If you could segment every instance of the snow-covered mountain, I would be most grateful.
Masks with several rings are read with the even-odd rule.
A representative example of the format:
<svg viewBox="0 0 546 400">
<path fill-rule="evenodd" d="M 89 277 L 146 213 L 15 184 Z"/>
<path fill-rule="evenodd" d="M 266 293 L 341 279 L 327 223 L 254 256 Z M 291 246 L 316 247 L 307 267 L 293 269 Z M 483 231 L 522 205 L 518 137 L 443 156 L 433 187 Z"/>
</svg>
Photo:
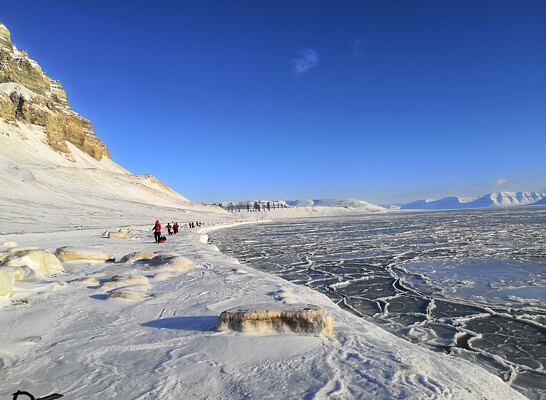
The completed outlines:
<svg viewBox="0 0 546 400">
<path fill-rule="evenodd" d="M 286 203 L 292 207 L 334 207 L 348 209 L 353 210 L 375 212 L 381 211 L 385 211 L 385 208 L 362 200 L 352 199 L 315 199 L 313 200 L 288 200 Z"/>
<path fill-rule="evenodd" d="M 224 213 L 220 208 L 196 205 L 152 176 L 132 174 L 112 161 L 106 147 L 93 131 L 91 122 L 72 110 L 61 83 L 48 77 L 36 61 L 30 59 L 25 51 L 18 50 L 11 42 L 10 34 L 6 27 L 0 24 L 0 207 L 12 216 L 19 216 L 17 226 L 34 224 L 29 215 L 37 215 L 33 210 L 40 210 L 41 218 L 56 226 L 82 224 L 93 215 L 142 216 L 152 217 L 160 207 L 184 210 L 197 210 Z M 2 229 L 10 230 L 14 226 L 3 222 Z"/>
<path fill-rule="evenodd" d="M 546 205 L 546 196 L 542 198 L 542 199 L 535 202 L 530 205 L 536 206 L 545 205 Z M 546 193 L 546 191 L 543 192 Z"/>
<path fill-rule="evenodd" d="M 400 208 L 405 209 L 435 210 L 446 209 L 488 208 L 516 206 L 536 204 L 546 198 L 546 193 L 536 192 L 493 192 L 475 199 L 460 197 L 448 197 L 436 200 L 420 200 L 405 204 Z"/>
</svg>

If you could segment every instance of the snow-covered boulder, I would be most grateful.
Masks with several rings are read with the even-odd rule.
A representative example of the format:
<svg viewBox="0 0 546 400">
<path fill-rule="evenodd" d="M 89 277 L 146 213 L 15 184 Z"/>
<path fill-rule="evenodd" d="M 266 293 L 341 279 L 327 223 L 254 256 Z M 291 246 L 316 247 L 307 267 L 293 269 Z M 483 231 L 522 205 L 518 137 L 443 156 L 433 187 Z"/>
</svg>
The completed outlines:
<svg viewBox="0 0 546 400">
<path fill-rule="evenodd" d="M 30 268 L 26 266 L 14 267 L 0 266 L 0 270 L 8 272 L 12 274 L 16 282 L 17 281 L 22 281 L 31 277 L 35 275 L 35 272 Z"/>
<path fill-rule="evenodd" d="M 12 273 L 11 272 L 0 269 L 0 298 L 10 297 L 13 293 L 14 277 Z"/>
<path fill-rule="evenodd" d="M 57 257 L 52 253 L 42 250 L 20 250 L 12 253 L 3 260 L 1 265 L 7 267 L 27 267 L 33 270 L 37 275 L 46 276 L 50 276 L 54 274 L 63 272 L 64 270 L 63 266 Z"/>
<path fill-rule="evenodd" d="M 317 306 L 302 304 L 281 304 L 277 305 L 261 304 L 232 308 L 221 313 L 219 318 L 217 327 L 218 331 L 224 331 L 229 330 L 257 334 L 267 334 L 272 332 L 287 333 L 309 334 L 329 336 L 333 336 L 333 325 L 331 316 L 326 310 Z"/>
<path fill-rule="evenodd" d="M 64 262 L 73 261 L 93 261 L 97 262 L 114 261 L 115 257 L 109 253 L 96 249 L 88 249 L 78 248 L 70 246 L 66 246 L 57 249 L 55 253 L 60 260 Z"/>
<path fill-rule="evenodd" d="M 120 262 L 123 263 L 134 262 L 140 260 L 148 260 L 154 258 L 156 254 L 153 252 L 145 251 L 141 251 L 139 252 L 134 252 L 126 255 L 121 258 Z"/>
<path fill-rule="evenodd" d="M 175 254 L 163 253 L 164 254 L 159 254 L 152 258 L 151 263 L 152 265 L 165 270 L 170 270 L 180 272 L 188 272 L 196 267 L 192 260 Z"/>
<path fill-rule="evenodd" d="M 128 238 L 128 232 L 119 230 L 121 231 L 114 232 L 112 231 L 108 232 L 108 238 L 111 239 L 127 240 Z"/>
<path fill-rule="evenodd" d="M 118 298 L 135 301 L 141 300 L 146 297 L 150 287 L 149 285 L 128 285 L 130 286 L 119 287 L 121 288 L 114 289 L 108 293 L 108 298 Z"/>
</svg>

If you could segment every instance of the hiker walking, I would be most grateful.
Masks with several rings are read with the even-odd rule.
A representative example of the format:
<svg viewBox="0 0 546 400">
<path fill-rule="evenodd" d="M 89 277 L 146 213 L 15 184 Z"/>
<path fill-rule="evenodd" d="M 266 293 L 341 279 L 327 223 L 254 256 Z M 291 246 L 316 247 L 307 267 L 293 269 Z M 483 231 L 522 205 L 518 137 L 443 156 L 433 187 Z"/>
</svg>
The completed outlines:
<svg viewBox="0 0 546 400">
<path fill-rule="evenodd" d="M 179 229 L 179 225 L 178 222 L 175 222 L 173 226 L 173 230 L 174 234 L 178 234 Z"/>
<path fill-rule="evenodd" d="M 167 227 L 168 233 L 170 235 L 172 235 L 172 227 L 170 223 L 168 223 L 166 227 Z"/>
<path fill-rule="evenodd" d="M 159 243 L 161 237 L 161 233 L 162 227 L 159 220 L 156 220 L 154 228 L 151 230 L 155 233 L 154 234 L 155 243 Z"/>
</svg>

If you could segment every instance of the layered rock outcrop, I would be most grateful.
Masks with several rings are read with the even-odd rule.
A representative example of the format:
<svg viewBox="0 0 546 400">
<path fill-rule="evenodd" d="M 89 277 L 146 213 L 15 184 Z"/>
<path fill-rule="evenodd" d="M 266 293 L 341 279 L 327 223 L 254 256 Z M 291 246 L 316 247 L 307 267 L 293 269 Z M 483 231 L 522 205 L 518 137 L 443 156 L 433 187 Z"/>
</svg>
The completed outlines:
<svg viewBox="0 0 546 400">
<path fill-rule="evenodd" d="M 19 50 L 12 44 L 10 32 L 4 25 L 0 23 L 0 117 L 11 122 L 22 122 L 42 126 L 46 133 L 46 143 L 58 152 L 69 153 L 66 142 L 70 142 L 84 152 L 99 160 L 103 157 L 110 157 L 108 150 L 94 132 L 91 122 L 72 110 L 68 102 L 66 93 L 60 82 L 49 78 L 42 70 L 38 63 L 31 59 L 25 51 Z"/>
</svg>

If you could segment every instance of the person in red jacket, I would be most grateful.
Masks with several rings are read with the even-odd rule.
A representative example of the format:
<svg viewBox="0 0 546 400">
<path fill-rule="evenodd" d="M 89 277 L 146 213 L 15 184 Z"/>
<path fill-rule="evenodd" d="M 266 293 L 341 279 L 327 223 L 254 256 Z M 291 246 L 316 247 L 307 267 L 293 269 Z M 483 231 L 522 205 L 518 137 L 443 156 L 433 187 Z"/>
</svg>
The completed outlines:
<svg viewBox="0 0 546 400">
<path fill-rule="evenodd" d="M 159 241 L 161 237 L 161 233 L 162 227 L 159 220 L 156 220 L 154 228 L 153 228 L 155 243 L 159 243 Z"/>
<path fill-rule="evenodd" d="M 175 222 L 173 226 L 173 230 L 174 234 L 178 234 L 179 229 L 179 225 L 178 222 Z"/>
<path fill-rule="evenodd" d="M 166 227 L 168 231 L 168 234 L 171 235 L 172 235 L 172 227 L 170 223 L 168 223 Z"/>
</svg>

